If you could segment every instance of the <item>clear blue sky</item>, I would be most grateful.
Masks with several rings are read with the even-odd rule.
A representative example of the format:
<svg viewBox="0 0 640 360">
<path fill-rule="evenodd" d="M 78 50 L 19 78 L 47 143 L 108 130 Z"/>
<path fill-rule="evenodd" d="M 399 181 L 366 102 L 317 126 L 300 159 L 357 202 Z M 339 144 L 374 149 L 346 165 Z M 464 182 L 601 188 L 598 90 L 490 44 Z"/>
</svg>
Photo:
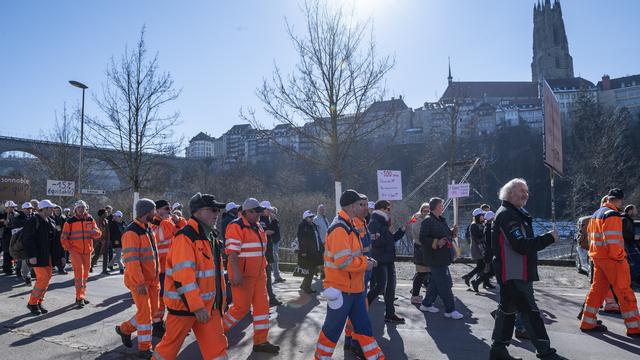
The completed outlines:
<svg viewBox="0 0 640 360">
<path fill-rule="evenodd" d="M 300 26 L 299 2 L 293 0 L 207 1 L 112 0 L 108 1 L 51 1 L 7 0 L 0 3 L 0 134 L 35 135 L 51 128 L 55 111 L 61 111 L 64 103 L 71 107 L 79 105 L 80 91 L 66 82 L 73 79 L 87 83 L 92 94 L 100 91 L 109 59 L 122 53 L 126 44 L 134 45 L 143 24 L 147 26 L 147 44 L 151 53 L 158 51 L 161 69 L 170 71 L 183 95 L 166 110 L 180 110 L 182 124 L 176 135 L 183 135 L 188 139 L 203 130 L 217 137 L 234 124 L 242 123 L 237 114 L 241 106 L 261 108 L 254 91 L 264 78 L 270 76 L 275 61 L 287 72 L 294 66 L 296 58 L 285 32 L 284 17 Z M 408 107 L 419 107 L 426 101 L 435 101 L 446 87 L 447 57 L 451 55 L 453 75 L 456 80 L 530 80 L 530 65 L 532 54 L 532 0 L 329 0 L 333 4 L 353 4 L 359 17 L 373 16 L 378 52 L 395 56 L 397 64 L 387 78 L 389 96 L 403 94 Z M 605 72 L 614 77 L 640 73 L 640 28 L 636 19 L 640 11 L 640 0 L 562 0 L 562 7 L 576 74 L 596 83 Z M 90 95 L 85 108 L 88 114 L 102 116 Z"/>
</svg>

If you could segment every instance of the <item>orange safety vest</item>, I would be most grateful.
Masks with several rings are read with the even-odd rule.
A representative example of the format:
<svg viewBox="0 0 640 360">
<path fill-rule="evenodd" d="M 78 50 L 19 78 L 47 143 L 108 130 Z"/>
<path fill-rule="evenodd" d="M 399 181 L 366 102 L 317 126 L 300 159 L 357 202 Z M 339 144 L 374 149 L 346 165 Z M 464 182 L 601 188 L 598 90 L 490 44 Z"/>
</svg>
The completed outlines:
<svg viewBox="0 0 640 360">
<path fill-rule="evenodd" d="M 347 293 L 359 293 L 364 291 L 364 278 L 367 266 L 367 257 L 363 255 L 363 250 L 358 231 L 347 214 L 342 209 L 336 218 L 330 226 L 327 232 L 324 257 L 324 269 L 325 273 L 324 288 L 332 287 Z"/>
<path fill-rule="evenodd" d="M 626 253 L 624 247 L 624 242 L 622 232 L 622 216 L 617 208 L 611 204 L 607 203 L 594 213 L 587 227 L 589 242 L 589 256 L 593 259 L 608 259 L 620 261 L 626 259 Z"/>
<path fill-rule="evenodd" d="M 221 311 L 224 307 L 225 282 L 223 278 L 221 252 L 222 254 L 222 244 L 216 243 L 217 245 L 214 250 L 203 229 L 195 219 L 191 218 L 185 227 L 177 233 L 167 257 L 166 268 L 165 289 L 163 299 L 169 313 L 176 315 L 193 315 L 193 312 L 204 307 L 210 309 L 214 306 Z M 216 296 L 218 292 L 218 304 L 214 304 Z"/>
<path fill-rule="evenodd" d="M 153 221 L 149 224 L 155 236 L 160 262 L 159 260 L 160 267 L 159 269 L 160 273 L 164 273 L 166 260 L 167 255 L 171 246 L 172 240 L 179 229 L 175 224 L 171 218 L 162 219 L 158 217 L 154 217 Z"/>
<path fill-rule="evenodd" d="M 267 247 L 267 240 L 265 232 L 259 223 L 255 224 L 250 224 L 241 214 L 238 218 L 230 222 L 227 227 L 225 233 L 226 254 L 238 253 L 238 266 L 243 276 L 252 277 L 257 277 L 265 273 L 267 262 L 265 255 Z M 231 266 L 228 267 L 229 278 L 233 278 L 233 270 Z"/>
<path fill-rule="evenodd" d="M 184 228 L 187 224 L 187 220 L 183 217 L 179 217 L 177 222 L 176 223 L 177 228 L 180 229 Z"/>
<path fill-rule="evenodd" d="M 158 282 L 159 278 L 158 267 L 159 263 L 158 252 L 154 236 L 149 226 L 141 223 L 136 219 L 127 228 L 122 236 L 122 251 L 123 263 L 126 264 L 124 275 L 125 286 L 130 289 L 134 289 L 138 286 L 143 285 L 150 285 Z"/>
<path fill-rule="evenodd" d="M 91 254 L 93 251 L 93 239 L 99 239 L 102 235 L 93 218 L 88 214 L 81 218 L 80 218 L 75 215 L 67 220 L 64 224 L 61 236 L 61 242 L 63 247 L 66 251 L 70 251 L 82 254 Z"/>
</svg>

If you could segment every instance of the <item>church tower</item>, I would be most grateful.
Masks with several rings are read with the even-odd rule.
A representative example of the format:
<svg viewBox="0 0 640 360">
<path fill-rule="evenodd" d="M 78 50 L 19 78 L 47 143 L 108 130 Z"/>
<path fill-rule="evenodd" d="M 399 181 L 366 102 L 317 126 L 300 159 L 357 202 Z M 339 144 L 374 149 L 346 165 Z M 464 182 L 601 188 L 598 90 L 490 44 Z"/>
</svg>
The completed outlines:
<svg viewBox="0 0 640 360">
<path fill-rule="evenodd" d="M 534 5 L 533 57 L 531 66 L 532 72 L 532 81 L 536 82 L 544 78 L 549 79 L 570 78 L 574 78 L 573 60 L 570 54 L 559 0 L 555 0 L 552 6 L 551 0 L 544 0 L 544 3 L 539 2 Z"/>
</svg>

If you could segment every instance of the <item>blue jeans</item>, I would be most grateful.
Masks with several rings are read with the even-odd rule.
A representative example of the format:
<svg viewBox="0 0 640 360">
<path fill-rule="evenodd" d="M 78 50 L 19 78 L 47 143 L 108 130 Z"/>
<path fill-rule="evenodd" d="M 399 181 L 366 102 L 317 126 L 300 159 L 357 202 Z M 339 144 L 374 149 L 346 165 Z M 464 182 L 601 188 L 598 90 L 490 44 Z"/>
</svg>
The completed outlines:
<svg viewBox="0 0 640 360">
<path fill-rule="evenodd" d="M 396 283 L 396 276 L 394 263 L 382 263 L 373 268 L 373 275 L 376 279 L 376 283 L 371 288 L 367 296 L 368 303 L 371 304 L 380 294 L 384 294 L 385 310 L 385 316 L 391 316 L 395 314 L 394 302 Z"/>
<path fill-rule="evenodd" d="M 446 313 L 450 313 L 455 310 L 454 297 L 452 291 L 452 278 L 448 266 L 430 266 L 431 272 L 431 279 L 424 299 L 423 300 L 422 305 L 427 307 L 432 306 L 438 296 L 439 296 L 444 304 Z"/>
</svg>

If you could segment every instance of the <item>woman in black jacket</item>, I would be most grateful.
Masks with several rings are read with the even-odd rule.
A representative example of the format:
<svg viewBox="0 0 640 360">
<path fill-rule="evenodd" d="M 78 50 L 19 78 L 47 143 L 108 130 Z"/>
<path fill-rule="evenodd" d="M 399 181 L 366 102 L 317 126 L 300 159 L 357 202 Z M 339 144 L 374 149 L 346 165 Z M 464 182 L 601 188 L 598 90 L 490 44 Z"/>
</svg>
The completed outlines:
<svg viewBox="0 0 640 360">
<path fill-rule="evenodd" d="M 316 292 L 311 287 L 311 282 L 319 266 L 323 265 L 323 258 L 324 248 L 317 225 L 313 222 L 314 214 L 308 210 L 303 213 L 303 221 L 298 225 L 297 235 L 299 246 L 299 250 L 298 263 L 299 267 L 307 271 L 300 287 L 305 293 L 312 294 Z"/>
<path fill-rule="evenodd" d="M 38 214 L 30 218 L 25 225 L 22 231 L 22 235 L 23 243 L 28 255 L 28 264 L 33 267 L 36 274 L 36 281 L 27 305 L 32 314 L 37 315 L 49 312 L 42 305 L 52 274 L 52 266 L 64 258 L 64 251 L 57 235 L 56 225 L 51 217 L 54 205 L 48 200 L 43 200 L 38 203 L 39 210 Z"/>
<path fill-rule="evenodd" d="M 452 240 L 457 234 L 457 228 L 449 228 L 445 219 L 442 215 L 444 211 L 444 201 L 440 198 L 432 198 L 429 202 L 431 213 L 423 222 L 421 226 L 420 237 L 420 241 L 423 245 L 425 264 L 431 268 L 431 278 L 428 290 L 420 308 L 421 311 L 436 313 L 440 311 L 433 304 L 439 295 L 445 306 L 444 317 L 455 319 L 462 319 L 463 315 L 455 310 L 455 306 L 454 297 L 452 291 L 452 279 L 448 268 L 453 259 L 453 247 Z"/>
<path fill-rule="evenodd" d="M 122 260 L 122 242 L 121 238 L 125 230 L 125 225 L 123 221 L 123 213 L 120 211 L 116 211 L 113 215 L 112 219 L 109 223 L 109 230 L 110 242 L 115 253 L 108 265 L 108 270 L 113 272 L 113 267 L 117 262 L 119 268 L 120 274 L 124 274 L 124 266 Z"/>
<path fill-rule="evenodd" d="M 372 256 L 379 264 L 374 268 L 372 276 L 375 280 L 367 296 L 368 303 L 371 304 L 380 294 L 384 293 L 384 299 L 386 308 L 385 313 L 385 322 L 402 324 L 406 321 L 396 315 L 394 305 L 396 281 L 395 264 L 395 242 L 401 239 L 405 233 L 403 228 L 398 229 L 395 233 L 392 233 L 389 226 L 392 206 L 390 202 L 386 200 L 380 200 L 375 203 L 374 210 L 368 225 L 368 229 L 371 234 L 375 234 L 372 244 Z"/>
<path fill-rule="evenodd" d="M 468 230 L 466 235 L 469 237 L 471 257 L 476 263 L 476 267 L 462 277 L 468 287 L 470 283 L 473 277 L 477 275 L 477 279 L 483 274 L 486 266 L 484 259 L 486 251 L 486 244 L 484 230 L 484 211 L 478 207 L 477 209 L 473 210 L 473 222 L 469 225 Z M 477 281 L 473 281 L 473 290 L 478 293 L 478 285 Z"/>
</svg>

